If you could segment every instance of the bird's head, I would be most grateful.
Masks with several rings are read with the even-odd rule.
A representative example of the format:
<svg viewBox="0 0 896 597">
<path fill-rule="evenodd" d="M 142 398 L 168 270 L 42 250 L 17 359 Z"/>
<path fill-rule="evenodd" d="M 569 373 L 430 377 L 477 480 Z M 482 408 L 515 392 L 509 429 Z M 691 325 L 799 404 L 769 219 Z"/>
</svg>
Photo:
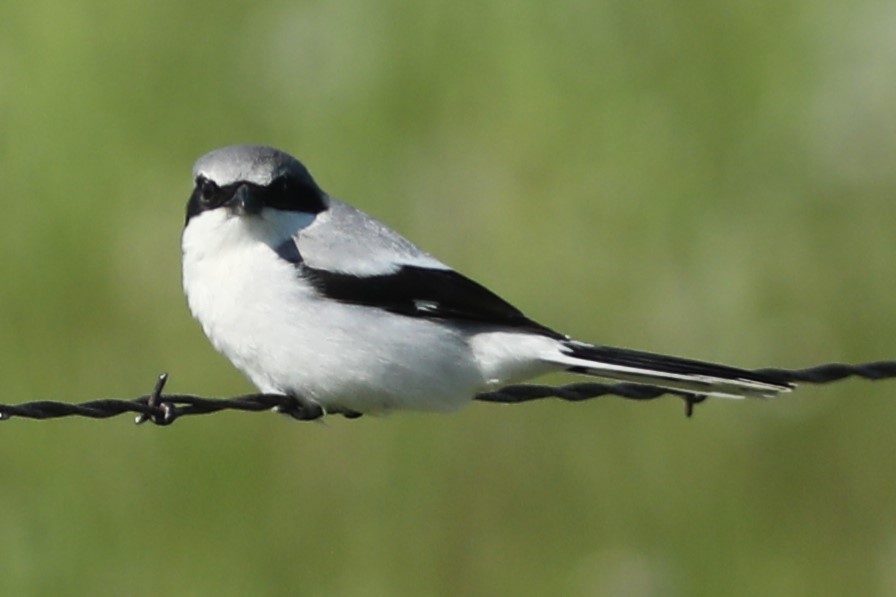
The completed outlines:
<svg viewBox="0 0 896 597">
<path fill-rule="evenodd" d="M 235 145 L 214 150 L 198 159 L 193 170 L 194 188 L 187 204 L 186 222 L 207 212 L 220 211 L 228 216 L 245 217 L 259 216 L 267 210 L 314 215 L 326 209 L 326 195 L 315 182 L 303 164 L 290 155 L 271 147 L 252 145 Z"/>
</svg>

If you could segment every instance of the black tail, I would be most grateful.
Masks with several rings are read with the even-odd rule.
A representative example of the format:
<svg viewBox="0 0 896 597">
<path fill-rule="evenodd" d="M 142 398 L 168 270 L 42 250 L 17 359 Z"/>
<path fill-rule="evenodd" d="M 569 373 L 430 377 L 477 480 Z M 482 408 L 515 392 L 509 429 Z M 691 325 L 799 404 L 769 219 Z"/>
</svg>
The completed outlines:
<svg viewBox="0 0 896 597">
<path fill-rule="evenodd" d="M 781 378 L 769 373 L 754 372 L 729 366 L 658 354 L 625 349 L 585 344 L 568 340 L 564 345 L 564 358 L 561 363 L 567 365 L 570 371 L 608 378 L 641 383 L 701 394 L 734 398 L 751 397 L 772 397 L 795 387 Z"/>
</svg>

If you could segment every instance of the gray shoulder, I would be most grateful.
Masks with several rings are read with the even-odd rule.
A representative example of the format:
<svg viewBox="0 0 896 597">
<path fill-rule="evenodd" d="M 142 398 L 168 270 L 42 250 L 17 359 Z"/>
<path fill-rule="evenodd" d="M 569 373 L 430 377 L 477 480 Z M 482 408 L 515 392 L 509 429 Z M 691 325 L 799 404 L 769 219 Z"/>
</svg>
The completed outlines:
<svg viewBox="0 0 896 597">
<path fill-rule="evenodd" d="M 299 231 L 295 238 L 296 245 L 303 259 L 309 266 L 330 271 L 358 275 L 377 275 L 395 271 L 402 265 L 412 265 L 436 269 L 450 269 L 388 226 L 368 214 L 334 198 L 328 197 L 329 209 L 318 214 L 313 223 Z"/>
</svg>

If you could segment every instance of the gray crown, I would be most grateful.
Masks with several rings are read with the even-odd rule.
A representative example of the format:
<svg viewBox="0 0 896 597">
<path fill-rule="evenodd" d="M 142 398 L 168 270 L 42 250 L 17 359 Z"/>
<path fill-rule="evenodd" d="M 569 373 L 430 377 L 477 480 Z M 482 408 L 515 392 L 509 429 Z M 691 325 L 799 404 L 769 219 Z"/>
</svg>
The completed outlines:
<svg viewBox="0 0 896 597">
<path fill-rule="evenodd" d="M 193 169 L 193 177 L 203 176 L 222 187 L 240 181 L 248 182 L 263 186 L 267 185 L 283 174 L 290 173 L 300 178 L 310 177 L 305 167 L 296 159 L 290 155 L 271 147 L 256 145 L 232 145 L 209 152 L 197 160 Z"/>
</svg>

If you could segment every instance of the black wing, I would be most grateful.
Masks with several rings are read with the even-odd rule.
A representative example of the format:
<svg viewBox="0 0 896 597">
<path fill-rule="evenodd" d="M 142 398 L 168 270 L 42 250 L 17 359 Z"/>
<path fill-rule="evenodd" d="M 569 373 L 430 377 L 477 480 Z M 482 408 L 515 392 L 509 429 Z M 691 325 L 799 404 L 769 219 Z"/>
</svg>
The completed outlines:
<svg viewBox="0 0 896 597">
<path fill-rule="evenodd" d="M 304 277 L 324 296 L 342 302 L 373 307 L 408 316 L 468 321 L 530 331 L 558 339 L 564 336 L 531 320 L 516 308 L 478 283 L 452 270 L 434 269 L 420 266 L 404 265 L 394 272 L 382 275 L 364 276 L 332 272 L 311 267 L 300 261 L 296 265 Z"/>
</svg>

